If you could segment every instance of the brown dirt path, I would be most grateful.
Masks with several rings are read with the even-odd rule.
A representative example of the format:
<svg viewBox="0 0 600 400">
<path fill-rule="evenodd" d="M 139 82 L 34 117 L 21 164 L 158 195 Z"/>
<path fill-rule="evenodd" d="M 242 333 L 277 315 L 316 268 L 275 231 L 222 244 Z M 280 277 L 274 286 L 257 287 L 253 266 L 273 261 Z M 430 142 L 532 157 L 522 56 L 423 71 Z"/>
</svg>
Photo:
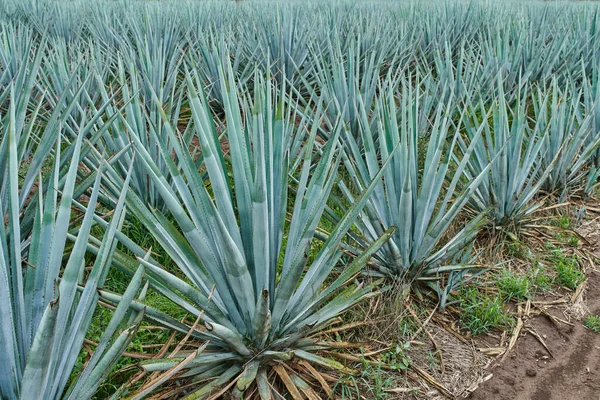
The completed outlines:
<svg viewBox="0 0 600 400">
<path fill-rule="evenodd" d="M 581 321 L 572 320 L 572 326 L 560 322 L 556 323 L 546 316 L 538 316 L 525 322 L 525 327 L 537 332 L 547 346 L 551 353 L 530 333 L 522 331 L 521 337 L 504 362 L 498 363 L 488 371 L 494 375 L 469 396 L 470 399 L 487 400 L 600 400 L 600 335 L 584 327 Z M 588 278 L 584 295 L 585 304 L 590 313 L 600 315 L 600 269 L 597 265 L 595 270 L 587 269 Z M 598 255 L 600 251 L 600 228 L 591 233 L 595 244 L 591 250 Z M 556 317 L 566 320 L 565 315 L 559 311 L 551 311 Z"/>
</svg>

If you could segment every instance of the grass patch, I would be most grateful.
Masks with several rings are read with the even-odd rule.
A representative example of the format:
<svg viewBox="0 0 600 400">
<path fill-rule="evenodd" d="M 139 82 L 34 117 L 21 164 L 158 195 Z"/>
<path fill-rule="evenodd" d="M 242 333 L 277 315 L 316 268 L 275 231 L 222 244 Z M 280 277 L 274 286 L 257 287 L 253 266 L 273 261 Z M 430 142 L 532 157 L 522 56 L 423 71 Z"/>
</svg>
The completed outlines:
<svg viewBox="0 0 600 400">
<path fill-rule="evenodd" d="M 402 344 L 397 344 L 393 350 L 383 353 L 381 357 L 381 361 L 389 366 L 394 370 L 407 370 L 412 362 L 410 358 L 407 353 L 410 347 L 410 343 L 408 342 Z"/>
<path fill-rule="evenodd" d="M 600 316 L 596 315 L 590 315 L 584 319 L 584 326 L 596 333 L 600 333 Z"/>
<path fill-rule="evenodd" d="M 556 239 L 563 243 L 567 244 L 571 247 L 579 247 L 579 238 L 575 234 L 568 232 L 556 232 L 555 235 Z M 570 230 L 573 228 L 571 220 L 568 216 L 561 216 L 551 222 L 551 224 L 565 230 Z"/>
<path fill-rule="evenodd" d="M 504 308 L 501 296 L 490 297 L 482 293 L 477 288 L 471 287 L 462 289 L 459 294 L 458 299 L 460 314 L 459 320 L 461 325 L 466 329 L 470 331 L 472 335 L 477 335 L 498 328 L 509 328 L 512 324 L 512 320 Z"/>
<path fill-rule="evenodd" d="M 555 235 L 556 238 L 561 242 L 566 244 L 571 247 L 576 248 L 579 246 L 579 239 L 576 235 L 566 232 L 560 232 Z"/>
<path fill-rule="evenodd" d="M 122 232 L 144 249 L 152 249 L 154 259 L 167 269 L 184 279 L 184 275 L 174 267 L 174 264 L 166 252 L 134 215 L 129 215 L 123 225 Z M 98 388 L 95 398 L 108 398 L 134 375 L 140 371 L 136 366 L 141 360 L 125 356 L 120 358 L 108 377 Z M 167 329 L 148 329 L 152 324 L 144 321 L 128 347 L 127 352 L 135 353 L 154 354 L 159 348 L 158 346 L 167 342 L 172 332 Z M 183 319 L 187 314 L 185 310 L 153 289 L 149 287 L 144 303 L 148 306 L 163 312 L 172 317 L 179 320 Z M 99 305 L 95 311 L 86 334 L 86 338 L 97 344 L 100 340 L 113 315 L 113 310 Z M 131 274 L 112 265 L 103 286 L 105 290 L 121 294 L 126 290 L 131 278 Z M 88 352 L 83 348 L 79 355 L 71 377 L 74 378 L 82 369 L 89 356 Z M 120 243 L 117 250 L 128 257 L 132 257 L 131 253 Z M 102 237 L 104 230 L 96 225 L 93 229 L 93 234 L 98 237 Z"/>
<path fill-rule="evenodd" d="M 385 364 L 394 371 L 407 370 L 412 362 L 408 354 L 410 344 L 409 342 L 392 346 L 393 349 L 380 355 L 380 362 L 376 363 L 370 362 L 365 359 L 355 368 L 360 371 L 360 375 L 342 375 L 333 388 L 341 399 L 356 399 L 360 398 L 379 399 L 388 399 L 392 398 L 392 393 L 387 390 L 397 386 L 397 376 L 392 372 L 386 371 L 381 366 Z"/>
<path fill-rule="evenodd" d="M 556 266 L 557 274 L 559 280 L 562 285 L 572 290 L 576 289 L 579 284 L 585 280 L 585 276 L 582 271 L 572 264 L 568 263 L 559 262 Z"/>
<path fill-rule="evenodd" d="M 506 243 L 506 254 L 511 258 L 516 258 L 525 260 L 529 259 L 531 253 L 529 249 L 523 241 L 517 240 L 513 240 Z"/>
<path fill-rule="evenodd" d="M 558 283 L 567 288 L 574 290 L 579 284 L 585 280 L 585 275 L 580 269 L 578 261 L 578 257 L 574 255 L 570 256 L 566 255 L 561 249 L 553 248 L 551 252 L 550 260 L 553 264 L 554 269 L 556 270 Z"/>
<path fill-rule="evenodd" d="M 551 291 L 554 281 L 553 277 L 547 273 L 548 272 L 543 265 L 539 265 L 530 272 L 529 278 L 532 284 L 536 291 L 544 292 Z"/>
<path fill-rule="evenodd" d="M 124 222 L 121 232 L 139 246 L 145 249 L 151 249 L 153 259 L 168 270 L 169 272 L 174 273 L 179 277 L 182 278 L 183 274 L 175 267 L 173 262 L 165 250 L 161 247 L 160 243 L 156 240 L 144 225 L 133 215 L 128 215 L 128 219 Z M 120 250 L 127 254 L 131 255 L 127 249 L 123 246 L 119 245 Z"/>
<path fill-rule="evenodd" d="M 520 300 L 530 296 L 531 283 L 528 276 L 519 276 L 512 272 L 504 270 L 497 282 L 502 297 L 506 300 Z"/>
<path fill-rule="evenodd" d="M 563 229 L 570 229 L 571 227 L 571 222 L 569 217 L 567 216 L 560 216 L 555 220 L 556 222 L 556 226 L 557 226 Z"/>
</svg>

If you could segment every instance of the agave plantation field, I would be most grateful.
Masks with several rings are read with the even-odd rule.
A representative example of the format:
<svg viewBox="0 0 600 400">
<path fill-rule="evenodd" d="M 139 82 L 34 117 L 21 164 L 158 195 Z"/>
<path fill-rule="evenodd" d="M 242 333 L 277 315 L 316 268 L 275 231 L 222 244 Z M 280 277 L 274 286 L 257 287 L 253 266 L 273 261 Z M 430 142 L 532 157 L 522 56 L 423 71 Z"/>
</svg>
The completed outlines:
<svg viewBox="0 0 600 400">
<path fill-rule="evenodd" d="M 465 393 L 444 386 L 444 352 L 424 325 L 437 320 L 461 338 L 490 334 L 517 339 L 521 328 L 512 311 L 540 293 L 559 294 L 575 299 L 586 279 L 581 260 L 594 264 L 590 241 L 576 232 L 577 224 L 595 216 L 600 174 L 600 6 L 582 2 L 422 2 L 362 1 L 303 2 L 8 0 L 0 2 L 0 347 L 0 399 L 175 398 L 233 398 L 290 399 L 460 396 Z M 421 359 L 410 347 L 430 340 L 434 348 Z M 591 330 L 597 315 L 586 318 Z"/>
</svg>

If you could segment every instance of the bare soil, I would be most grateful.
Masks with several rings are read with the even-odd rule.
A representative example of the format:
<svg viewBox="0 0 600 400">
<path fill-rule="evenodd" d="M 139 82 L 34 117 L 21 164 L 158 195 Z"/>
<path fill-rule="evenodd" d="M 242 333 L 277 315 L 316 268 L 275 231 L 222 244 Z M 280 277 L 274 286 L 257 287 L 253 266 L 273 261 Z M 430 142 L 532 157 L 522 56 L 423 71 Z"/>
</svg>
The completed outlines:
<svg viewBox="0 0 600 400">
<path fill-rule="evenodd" d="M 545 315 L 540 315 L 525 321 L 521 336 L 512 350 L 504 361 L 497 360 L 487 369 L 492 375 L 491 379 L 484 382 L 469 397 L 470 399 L 485 400 L 600 400 L 600 335 L 584 327 L 582 321 L 570 317 L 568 307 L 561 310 L 556 308 L 548 312 L 565 322 L 556 321 Z M 596 264 L 595 271 L 588 267 L 582 306 L 585 313 L 600 314 L 600 272 Z M 597 232 L 589 232 L 594 239 L 592 252 L 596 254 L 600 251 L 600 231 L 596 224 Z M 541 341 L 525 329 L 527 328 L 537 333 Z M 580 317 L 584 314 L 579 309 Z M 547 350 L 541 342 L 545 343 Z"/>
</svg>

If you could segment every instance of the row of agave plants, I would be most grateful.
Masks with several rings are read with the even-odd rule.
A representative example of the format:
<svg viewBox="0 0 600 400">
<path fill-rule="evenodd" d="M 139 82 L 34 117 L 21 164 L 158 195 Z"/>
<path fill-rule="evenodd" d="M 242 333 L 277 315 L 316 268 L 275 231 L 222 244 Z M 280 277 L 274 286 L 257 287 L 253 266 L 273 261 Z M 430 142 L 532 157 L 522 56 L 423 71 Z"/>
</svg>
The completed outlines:
<svg viewBox="0 0 600 400">
<path fill-rule="evenodd" d="M 174 378 L 187 382 L 180 392 L 192 398 L 216 397 L 228 390 L 236 396 L 315 398 L 317 390 L 331 390 L 318 372 L 320 368 L 349 369 L 321 352 L 337 346 L 317 335 L 354 305 L 389 288 L 435 292 L 442 307 L 452 301 L 451 291 L 480 272 L 473 242 L 481 231 L 516 234 L 532 223 L 532 215 L 548 198 L 561 200 L 576 193 L 584 198 L 594 192 L 600 173 L 600 98 L 598 66 L 597 8 L 578 5 L 533 5 L 514 11 L 478 4 L 439 7 L 382 3 L 272 6 L 268 3 L 95 3 L 32 1 L 0 4 L 0 168 L 0 206 L 3 218 L 0 240 L 0 396 L 10 399 L 90 398 L 110 372 L 144 319 L 204 344 L 192 352 L 173 352 L 172 357 L 144 362 L 143 368 L 158 375 L 132 396 L 143 398 Z M 99 300 L 114 307 L 113 315 L 91 358 L 74 374 L 75 366 Z M 121 232 L 124 221 L 135 216 L 173 262 L 162 266 L 148 250 Z M 144 303 L 150 288 L 185 310 L 191 318 L 181 321 Z M 131 282 L 122 294 L 105 289 L 111 267 L 128 273 Z"/>
</svg>

